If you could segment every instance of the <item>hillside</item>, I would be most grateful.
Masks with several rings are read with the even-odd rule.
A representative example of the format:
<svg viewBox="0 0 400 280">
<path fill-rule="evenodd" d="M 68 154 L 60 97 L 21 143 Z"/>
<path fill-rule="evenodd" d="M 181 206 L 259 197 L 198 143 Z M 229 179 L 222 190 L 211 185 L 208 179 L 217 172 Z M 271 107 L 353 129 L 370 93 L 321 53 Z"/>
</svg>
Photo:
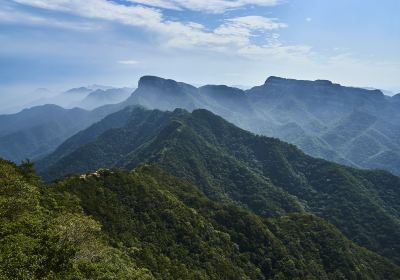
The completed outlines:
<svg viewBox="0 0 400 280">
<path fill-rule="evenodd" d="M 399 279 L 400 268 L 377 255 L 352 243 L 330 224 L 312 215 L 296 214 L 281 217 L 277 219 L 263 219 L 233 204 L 218 204 L 209 200 L 194 186 L 171 176 L 153 166 L 146 166 L 131 172 L 99 170 L 95 173 L 70 177 L 51 185 L 43 185 L 34 174 L 31 164 L 27 162 L 20 166 L 0 160 L 0 263 L 0 279 L 223 279 Z"/>
<path fill-rule="evenodd" d="M 397 268 L 387 263 L 375 255 L 351 243 L 332 226 L 319 218 L 304 214 L 294 214 L 274 219 L 263 219 L 237 206 L 230 204 L 218 204 L 207 199 L 196 187 L 170 176 L 155 166 L 146 166 L 129 173 L 103 170 L 95 176 L 88 174 L 84 178 L 72 177 L 54 185 L 55 189 L 61 192 L 69 191 L 78 196 L 86 212 L 95 217 L 104 225 L 104 229 L 116 243 L 120 242 L 125 246 L 133 248 L 140 263 L 152 272 L 157 279 L 303 279 L 339 279 L 343 276 L 347 279 L 393 277 L 397 277 Z"/>
<path fill-rule="evenodd" d="M 275 139 L 255 135 L 239 128 L 206 110 L 196 110 L 192 113 L 179 109 L 172 112 L 151 111 L 140 108 L 129 108 L 108 117 L 71 138 L 51 155 L 37 164 L 41 174 L 48 179 L 54 179 L 70 173 L 82 173 L 104 167 L 115 167 L 132 169 L 144 163 L 156 163 L 169 173 L 194 183 L 212 200 L 222 202 L 234 202 L 263 216 L 271 217 L 293 212 L 311 213 L 326 219 L 336 226 L 349 238 L 359 244 L 392 259 L 396 262 L 400 261 L 400 248 L 395 241 L 400 239 L 400 209 L 397 202 L 400 198 L 400 178 L 382 171 L 364 171 L 309 157 L 295 147 Z"/>
<path fill-rule="evenodd" d="M 278 138 L 296 145 L 308 154 L 317 157 L 356 167 L 384 169 L 399 175 L 400 143 L 396 140 L 400 138 L 400 108 L 395 96 L 391 98 L 383 95 L 381 91 L 347 87 L 324 80 L 310 81 L 305 81 L 272 77 L 268 78 L 264 84 L 245 91 L 233 87 L 209 85 L 197 88 L 187 84 L 150 76 L 145 76 L 140 79 L 137 89 L 124 104 L 129 105 L 138 104 L 150 109 L 173 110 L 177 108 L 183 108 L 191 111 L 198 108 L 207 109 L 219 115 L 240 127 L 255 133 Z M 368 115 L 375 120 L 365 127 L 364 119 L 356 116 L 358 114 Z M 347 121 L 355 122 L 353 127 L 342 125 Z M 368 152 L 360 151 L 361 147 L 370 147 Z M 340 136 L 347 133 L 347 137 Z"/>
<path fill-rule="evenodd" d="M 56 105 L 44 105 L 22 110 L 21 112 L 7 115 L 0 115 L 0 157 L 19 163 L 23 160 L 27 159 L 36 160 L 47 155 L 56 149 L 61 143 L 81 130 L 100 120 L 109 114 L 122 109 L 118 103 L 114 105 L 106 105 L 90 111 L 78 108 L 70 109 L 65 109 Z"/>
<path fill-rule="evenodd" d="M 7 161 L 0 160 L 0 279 L 126 279 L 154 279 L 147 269 L 139 267 L 129 255 L 118 248 L 111 246 L 109 240 L 101 229 L 102 225 L 97 221 L 85 214 L 78 202 L 77 198 L 72 195 L 51 192 L 48 187 L 43 185 L 33 172 L 31 164 L 25 163 L 19 167 Z"/>
</svg>

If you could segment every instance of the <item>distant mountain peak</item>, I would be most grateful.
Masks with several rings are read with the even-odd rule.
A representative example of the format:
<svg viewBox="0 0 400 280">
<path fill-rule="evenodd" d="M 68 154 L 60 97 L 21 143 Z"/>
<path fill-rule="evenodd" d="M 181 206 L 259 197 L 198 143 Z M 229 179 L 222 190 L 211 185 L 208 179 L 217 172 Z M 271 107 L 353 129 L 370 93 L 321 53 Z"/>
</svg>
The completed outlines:
<svg viewBox="0 0 400 280">
<path fill-rule="evenodd" d="M 73 88 L 66 91 L 65 94 L 86 94 L 91 92 L 92 90 L 86 87 L 81 87 L 77 88 Z"/>
<path fill-rule="evenodd" d="M 171 79 L 167 79 L 156 76 L 144 76 L 140 78 L 138 85 L 138 89 L 143 88 L 154 88 L 171 91 L 172 90 L 183 90 L 181 89 L 190 90 L 197 90 L 197 88 L 196 87 L 186 83 L 176 81 Z"/>
<path fill-rule="evenodd" d="M 44 110 L 45 111 L 50 111 L 48 110 L 57 111 L 64 111 L 68 110 L 58 105 L 52 104 L 43 104 L 43 105 L 31 107 L 29 108 L 25 108 L 20 112 L 39 112 Z"/>
<path fill-rule="evenodd" d="M 344 86 L 333 82 L 329 80 L 319 79 L 314 81 L 308 80 L 302 80 L 283 78 L 274 76 L 270 76 L 266 81 L 261 87 L 254 87 L 257 89 L 261 89 L 270 87 L 270 86 L 279 88 L 288 86 L 292 87 L 296 87 L 299 92 L 301 88 L 306 90 L 312 91 L 318 88 L 328 93 L 336 93 L 342 91 L 346 91 L 347 93 L 351 93 L 355 95 L 359 95 L 368 96 L 374 98 L 383 99 L 384 95 L 382 91 L 377 89 L 367 89 L 358 87 L 354 87 Z M 284 92 L 288 91 L 288 89 L 282 88 L 281 91 Z"/>
<path fill-rule="evenodd" d="M 205 90 L 210 90 L 227 91 L 233 91 L 237 92 L 238 91 L 243 92 L 243 90 L 239 88 L 235 87 L 233 87 L 225 85 L 213 85 L 209 84 L 211 85 L 205 85 L 201 87 L 200 88 L 200 89 Z"/>
<path fill-rule="evenodd" d="M 321 85 L 330 86 L 335 85 L 329 80 L 327 80 L 319 79 L 315 81 L 315 83 Z"/>
<path fill-rule="evenodd" d="M 113 89 L 113 87 L 109 86 L 94 84 L 87 87 L 87 88 L 94 91 L 95 90 L 100 90 L 98 89 L 105 90 Z"/>
<path fill-rule="evenodd" d="M 173 87 L 177 87 L 179 83 L 174 80 L 170 79 L 165 79 L 160 77 L 154 76 L 144 76 L 142 77 L 141 77 L 138 84 L 138 88 L 149 87 L 169 87 L 167 88 Z"/>
<path fill-rule="evenodd" d="M 306 83 L 312 83 L 318 85 L 327 86 L 329 86 L 336 85 L 329 80 L 319 79 L 314 81 L 306 80 L 299 80 L 295 79 L 285 78 L 275 76 L 272 76 L 268 77 L 264 84 L 265 85 L 273 83 Z"/>
<path fill-rule="evenodd" d="M 271 76 L 267 78 L 264 84 L 265 85 L 272 83 L 282 82 L 290 80 L 290 79 L 280 77 L 276 76 Z"/>
</svg>

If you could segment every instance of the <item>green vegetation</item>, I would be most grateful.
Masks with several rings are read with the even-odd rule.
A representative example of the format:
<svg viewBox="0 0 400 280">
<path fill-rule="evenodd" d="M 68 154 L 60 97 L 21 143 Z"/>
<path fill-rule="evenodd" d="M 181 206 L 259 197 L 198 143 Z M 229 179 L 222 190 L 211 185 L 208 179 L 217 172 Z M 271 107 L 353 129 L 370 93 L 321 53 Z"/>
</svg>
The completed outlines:
<svg viewBox="0 0 400 280">
<path fill-rule="evenodd" d="M 101 230 L 101 224 L 83 213 L 76 197 L 67 194 L 62 197 L 58 194 L 52 193 L 42 184 L 33 172 L 31 163 L 25 162 L 20 168 L 8 162 L 1 160 L 0 165 L 0 279 L 141 279 L 153 279 L 151 274 L 148 270 L 137 267 L 134 261 L 125 253 L 108 245 L 107 240 Z"/>
<path fill-rule="evenodd" d="M 169 175 L 156 166 L 144 166 L 132 172 L 102 169 L 90 174 L 69 177 L 50 185 L 43 185 L 35 174 L 31 162 L 26 162 L 19 166 L 0 160 L 0 279 L 193 279 L 399 279 L 400 268 L 374 253 L 358 246 L 347 239 L 333 226 L 321 219 L 307 214 L 293 214 L 275 218 L 262 218 L 239 206 L 231 203 L 216 203 L 206 197 L 197 187 Z"/>
<path fill-rule="evenodd" d="M 195 110 L 192 114 L 178 109 L 172 112 L 148 111 L 136 108 L 124 127 L 112 127 L 90 141 L 84 141 L 79 147 L 79 137 L 96 133 L 102 122 L 69 140 L 76 146 L 74 151 L 66 153 L 61 146 L 53 155 L 42 161 L 55 163 L 40 172 L 48 179 L 57 178 L 70 173 L 80 173 L 104 167 L 116 167 L 130 170 L 145 163 L 155 163 L 171 174 L 196 185 L 210 198 L 218 202 L 235 203 L 265 217 L 276 217 L 294 212 L 310 213 L 325 219 L 334 225 L 351 240 L 400 264 L 400 214 L 398 203 L 400 199 L 400 179 L 388 173 L 379 171 L 362 171 L 307 156 L 295 147 L 275 139 L 255 135 L 238 128 L 206 110 Z"/>
</svg>

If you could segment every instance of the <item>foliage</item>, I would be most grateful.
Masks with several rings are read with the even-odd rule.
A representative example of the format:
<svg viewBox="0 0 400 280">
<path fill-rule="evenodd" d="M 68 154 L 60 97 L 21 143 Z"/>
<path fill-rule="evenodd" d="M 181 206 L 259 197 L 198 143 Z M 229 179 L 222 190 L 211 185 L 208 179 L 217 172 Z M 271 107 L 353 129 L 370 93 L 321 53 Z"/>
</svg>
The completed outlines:
<svg viewBox="0 0 400 280">
<path fill-rule="evenodd" d="M 144 163 L 156 163 L 169 173 L 191 182 L 199 187 L 208 197 L 221 202 L 233 202 L 251 210 L 257 214 L 268 217 L 278 216 L 294 212 L 306 212 L 314 214 L 327 220 L 336 226 L 349 238 L 358 244 L 400 263 L 400 219 L 400 210 L 397 202 L 400 200 L 400 179 L 388 173 L 377 171 L 362 171 L 307 156 L 295 147 L 275 139 L 255 135 L 238 128 L 206 110 L 196 110 L 191 113 L 178 109 L 173 112 L 147 111 L 142 109 L 137 109 L 125 126 L 107 130 L 92 141 L 81 146 L 58 160 L 42 173 L 46 178 L 56 178 L 69 173 L 93 171 L 101 167 L 115 167 L 132 169 Z M 84 133 L 90 134 L 91 128 Z"/>
<path fill-rule="evenodd" d="M 294 214 L 277 218 L 265 219 L 237 205 L 230 203 L 218 203 L 208 199 L 196 186 L 171 176 L 155 166 L 144 166 L 132 172 L 102 169 L 92 173 L 66 178 L 50 185 L 45 185 L 24 166 L 19 167 L 6 161 L 0 161 L 0 279 L 227 279 L 399 279 L 400 269 L 383 258 L 356 245 L 347 239 L 333 226 L 319 218 L 306 214 Z"/>
<path fill-rule="evenodd" d="M 110 171 L 99 177 L 92 174 L 84 178 L 76 176 L 67 178 L 54 184 L 52 190 L 62 193 L 70 192 L 79 197 L 83 210 L 98 220 L 114 245 L 124 249 L 141 266 L 146 267 L 158 279 L 342 279 L 338 276 L 348 279 L 396 279 L 400 272 L 398 268 L 377 255 L 359 247 L 347 239 L 334 227 L 321 219 L 305 214 L 297 214 L 266 220 L 232 203 L 217 203 L 210 200 L 194 186 L 171 176 L 154 166 L 145 166 L 132 172 Z"/>
<path fill-rule="evenodd" d="M 101 225 L 81 211 L 79 205 L 73 204 L 74 213 L 59 206 L 55 196 L 51 194 L 31 172 L 29 163 L 24 163 L 20 168 L 11 163 L 1 160 L 0 165 L 0 279 L 152 279 L 151 273 L 144 269 L 137 268 L 134 262 L 126 254 L 115 248 L 110 247 L 104 239 L 101 232 Z"/>
</svg>

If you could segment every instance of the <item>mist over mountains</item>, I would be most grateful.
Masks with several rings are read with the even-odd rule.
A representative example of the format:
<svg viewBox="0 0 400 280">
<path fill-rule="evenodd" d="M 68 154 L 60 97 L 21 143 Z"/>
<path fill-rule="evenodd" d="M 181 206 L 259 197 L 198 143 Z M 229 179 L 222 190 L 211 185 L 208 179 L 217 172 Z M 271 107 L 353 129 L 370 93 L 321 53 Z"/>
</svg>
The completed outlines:
<svg viewBox="0 0 400 280">
<path fill-rule="evenodd" d="M 148 108 L 157 108 L 163 110 L 169 110 L 178 107 L 190 110 L 197 108 L 205 108 L 223 117 L 241 127 L 255 133 L 279 138 L 296 145 L 312 156 L 319 157 L 354 166 L 366 168 L 381 168 L 399 174 L 399 154 L 400 116 L 397 98 L 385 96 L 381 91 L 345 87 L 326 81 L 302 81 L 271 77 L 266 80 L 265 84 L 245 91 L 224 86 L 207 86 L 196 88 L 189 85 L 168 80 L 159 79 L 155 77 L 143 77 L 139 83 L 138 89 L 128 100 L 128 104 L 140 104 Z M 363 145 L 370 148 L 363 149 Z"/>
<path fill-rule="evenodd" d="M 8 94 L 15 97 L 11 100 L 4 99 L 7 101 L 0 105 L 0 114 L 14 114 L 26 109 L 49 104 L 57 105 L 67 109 L 77 108 L 86 109 L 93 109 L 100 106 L 108 104 L 115 104 L 124 101 L 135 89 L 126 87 L 120 88 L 116 88 L 108 86 L 96 85 L 92 85 L 90 86 L 86 86 L 73 88 L 60 92 L 56 90 L 52 90 L 45 88 L 39 88 L 31 92 L 23 93 L 19 92 L 22 90 L 14 90 Z"/>
<path fill-rule="evenodd" d="M 398 94 L 392 97 L 386 96 L 380 91 L 346 87 L 325 80 L 305 81 L 271 77 L 266 80 L 265 84 L 246 90 L 220 85 L 211 85 L 195 87 L 188 84 L 152 76 L 145 76 L 140 79 L 137 89 L 124 101 L 116 105 L 108 105 L 107 112 L 115 111 L 129 105 L 140 105 L 150 109 L 171 110 L 182 108 L 190 111 L 200 108 L 210 110 L 242 128 L 258 134 L 275 137 L 296 145 L 310 155 L 356 167 L 385 169 L 396 174 L 400 174 L 400 117 Z M 128 95 L 129 89 L 100 89 L 90 93 L 87 88 L 77 88 L 63 94 L 75 98 L 79 95 L 81 107 L 92 109 L 106 103 L 115 103 L 117 99 Z M 83 125 L 72 131 L 77 132 L 91 123 L 82 120 Z M 24 154 L 18 157 L 7 155 L 6 158 L 19 161 Z M 50 149 L 44 149 L 42 155 L 51 151 L 56 146 L 52 145 Z M 61 140 L 56 143 L 60 144 L 69 137 L 60 136 Z M 22 111 L 14 118 L 24 118 Z M 35 110 L 46 110 L 46 106 Z M 32 157 L 31 153 L 24 157 Z M 93 122 L 101 119 L 94 118 Z"/>
</svg>

